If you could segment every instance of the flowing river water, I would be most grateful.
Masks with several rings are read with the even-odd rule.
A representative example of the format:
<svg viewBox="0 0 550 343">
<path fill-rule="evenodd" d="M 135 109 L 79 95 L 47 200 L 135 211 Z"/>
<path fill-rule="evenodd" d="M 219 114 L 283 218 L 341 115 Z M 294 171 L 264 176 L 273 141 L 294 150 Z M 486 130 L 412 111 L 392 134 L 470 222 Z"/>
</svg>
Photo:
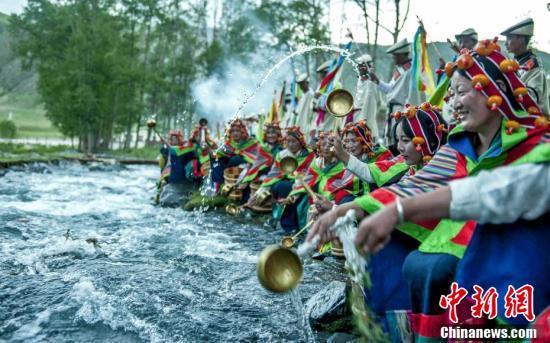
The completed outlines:
<svg viewBox="0 0 550 343">
<path fill-rule="evenodd" d="M 307 341 L 311 335 L 296 304 L 288 294 L 275 294 L 262 289 L 257 280 L 255 266 L 258 253 L 267 245 L 278 242 L 282 235 L 258 220 L 233 218 L 219 212 L 186 212 L 180 209 L 155 207 L 151 201 L 158 172 L 155 166 L 133 166 L 63 163 L 59 165 L 37 164 L 0 171 L 0 341 L 96 342 L 101 341 L 129 342 L 150 341 L 156 342 L 251 341 Z M 308 260 L 305 267 L 304 279 L 297 294 L 305 301 L 330 281 L 342 278 L 343 273 L 337 263 Z M 324 340 L 327 334 L 315 332 L 315 341 Z M 99 245 L 94 246 L 89 239 L 95 239 Z"/>
</svg>

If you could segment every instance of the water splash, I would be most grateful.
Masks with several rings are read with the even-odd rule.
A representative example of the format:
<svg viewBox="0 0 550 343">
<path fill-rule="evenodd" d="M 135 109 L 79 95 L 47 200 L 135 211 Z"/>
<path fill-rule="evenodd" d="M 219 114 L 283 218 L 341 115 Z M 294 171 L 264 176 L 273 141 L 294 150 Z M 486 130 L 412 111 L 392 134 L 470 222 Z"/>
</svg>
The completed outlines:
<svg viewBox="0 0 550 343">
<path fill-rule="evenodd" d="M 294 57 L 309 52 L 316 50 L 321 50 L 340 53 L 344 57 L 345 61 L 351 64 L 355 73 L 359 76 L 360 74 L 358 68 L 358 64 L 350 58 L 352 54 L 348 51 L 344 49 L 332 46 L 326 45 L 316 45 L 304 47 L 296 51 L 289 54 L 282 59 L 278 62 L 271 68 L 268 71 L 252 92 L 247 94 L 245 91 L 245 97 L 241 104 L 238 108 L 235 117 L 238 117 L 242 115 L 242 110 L 251 99 L 255 96 L 258 91 L 265 83 L 274 71 L 281 67 L 285 62 Z"/>
<path fill-rule="evenodd" d="M 312 329 L 309 323 L 308 315 L 305 310 L 298 288 L 294 288 L 289 293 L 291 301 L 294 307 L 301 322 L 305 342 L 315 342 L 315 337 Z"/>
</svg>

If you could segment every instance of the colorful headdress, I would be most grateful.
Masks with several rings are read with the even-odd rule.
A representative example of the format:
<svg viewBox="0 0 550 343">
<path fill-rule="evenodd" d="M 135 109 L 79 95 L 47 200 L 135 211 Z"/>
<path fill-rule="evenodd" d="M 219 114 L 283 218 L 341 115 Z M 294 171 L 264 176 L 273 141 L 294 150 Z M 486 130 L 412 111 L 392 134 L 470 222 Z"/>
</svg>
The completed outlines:
<svg viewBox="0 0 550 343">
<path fill-rule="evenodd" d="M 169 133 L 169 137 L 176 137 L 178 141 L 178 145 L 181 146 L 185 145 L 184 144 L 184 141 L 182 133 L 180 130 L 171 130 Z"/>
<path fill-rule="evenodd" d="M 516 72 L 521 68 L 516 60 L 508 59 L 502 53 L 496 39 L 480 41 L 472 51 L 463 49 L 455 62 L 449 62 L 445 67 L 445 71 L 448 77 L 451 77 L 455 70 L 459 69 L 459 72 L 471 80 L 473 87 L 487 98 L 487 105 L 491 110 L 500 112 L 507 120 L 505 124 L 508 134 L 522 126 L 529 129 L 543 127 L 548 127 L 548 121 L 541 111 L 535 100 L 529 94 L 525 84 L 521 80 Z M 506 90 L 502 90 L 496 82 L 498 79 L 506 84 Z"/>
<path fill-rule="evenodd" d="M 361 120 L 354 123 L 349 123 L 345 125 L 343 129 L 342 136 L 346 135 L 348 133 L 353 133 L 363 145 L 363 153 L 367 153 L 371 157 L 375 156 L 372 150 L 373 140 L 372 134 L 370 130 L 367 125 L 365 120 Z"/>
<path fill-rule="evenodd" d="M 293 126 L 286 128 L 286 137 L 291 136 L 297 139 L 303 147 L 306 147 L 307 145 L 304 135 L 301 131 L 300 127 L 298 126 Z"/>
<path fill-rule="evenodd" d="M 267 130 L 272 129 L 276 130 L 277 138 L 277 142 L 280 144 L 284 143 L 283 142 L 283 137 L 281 132 L 281 128 L 279 122 L 270 122 L 264 124 L 263 136 L 262 138 L 263 142 L 266 142 L 266 136 Z"/>
<path fill-rule="evenodd" d="M 228 139 L 232 139 L 231 134 L 231 132 L 232 128 L 236 127 L 240 129 L 241 133 L 241 134 L 244 138 L 248 138 L 249 134 L 246 126 L 244 122 L 239 118 L 234 118 L 231 122 L 227 130 L 225 135 L 227 140 Z"/>
<path fill-rule="evenodd" d="M 423 162 L 428 162 L 432 157 L 446 141 L 446 134 L 448 130 L 445 122 L 440 115 L 440 109 L 436 106 L 432 106 L 430 103 L 426 102 L 421 105 L 415 107 L 407 104 L 404 112 L 397 112 L 392 116 L 397 120 L 403 120 L 404 128 L 409 128 L 413 136 L 412 140 L 417 150 L 421 152 L 423 157 Z"/>
</svg>

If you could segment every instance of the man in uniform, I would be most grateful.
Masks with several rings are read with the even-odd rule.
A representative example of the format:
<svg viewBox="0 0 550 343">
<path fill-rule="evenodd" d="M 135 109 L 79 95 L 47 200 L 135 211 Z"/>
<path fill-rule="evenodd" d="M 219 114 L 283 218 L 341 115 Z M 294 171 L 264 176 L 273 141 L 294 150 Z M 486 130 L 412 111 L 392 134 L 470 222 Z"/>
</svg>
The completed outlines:
<svg viewBox="0 0 550 343">
<path fill-rule="evenodd" d="M 367 125 L 376 139 L 383 139 L 383 130 L 385 121 L 385 117 L 387 110 L 382 95 L 377 86 L 369 77 L 369 73 L 374 67 L 372 57 L 368 54 L 364 54 L 357 59 L 360 75 L 359 84 L 357 88 L 357 93 L 355 97 L 355 107 L 360 109 L 359 115 L 354 115 L 353 122 L 363 119 L 366 120 Z"/>
<path fill-rule="evenodd" d="M 530 93 L 534 98 L 544 114 L 549 114 L 548 91 L 548 86 L 546 82 L 546 78 L 542 63 L 539 57 L 534 54 L 528 46 L 528 44 L 533 34 L 534 28 L 534 23 L 532 19 L 528 18 L 518 23 L 500 33 L 506 37 L 506 47 L 508 52 L 512 53 L 520 65 L 519 75 L 521 80 L 525 83 Z"/>
<path fill-rule="evenodd" d="M 395 148 L 396 142 L 393 136 L 393 129 L 395 121 L 390 114 L 403 110 L 405 104 L 417 105 L 425 101 L 425 95 L 414 88 L 411 91 L 411 60 L 409 57 L 409 44 L 405 38 L 389 48 L 386 52 L 392 55 L 395 66 L 391 79 L 388 83 L 381 81 L 373 71 L 370 74 L 372 81 L 378 85 L 378 89 L 386 95 L 386 99 L 388 111 L 385 133 L 386 143 L 389 148 Z"/>
<path fill-rule="evenodd" d="M 313 119 L 314 121 L 313 110 L 314 94 L 313 90 L 309 87 L 309 79 L 308 74 L 304 73 L 299 75 L 296 79 L 296 81 L 302 93 L 300 98 L 297 103 L 296 108 L 292 115 L 295 119 L 286 127 L 295 125 L 299 126 L 303 133 L 308 133 L 313 126 Z"/>
</svg>

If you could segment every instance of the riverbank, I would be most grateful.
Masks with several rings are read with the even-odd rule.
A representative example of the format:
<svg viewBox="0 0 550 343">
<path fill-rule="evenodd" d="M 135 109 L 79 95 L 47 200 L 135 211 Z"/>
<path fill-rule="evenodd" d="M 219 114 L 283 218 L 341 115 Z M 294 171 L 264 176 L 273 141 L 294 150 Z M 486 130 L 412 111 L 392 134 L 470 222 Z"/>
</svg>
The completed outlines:
<svg viewBox="0 0 550 343">
<path fill-rule="evenodd" d="M 92 162 L 118 163 L 125 164 L 157 164 L 156 160 L 158 153 L 158 147 L 147 147 L 135 149 L 117 150 L 110 150 L 91 155 L 84 154 L 67 145 L 49 146 L 38 144 L 31 144 L 9 143 L 2 142 L 0 145 L 0 168 L 7 168 L 12 166 L 29 164 L 38 162 L 45 163 L 56 163 L 60 161 L 67 160 L 79 161 L 83 163 Z"/>
</svg>

